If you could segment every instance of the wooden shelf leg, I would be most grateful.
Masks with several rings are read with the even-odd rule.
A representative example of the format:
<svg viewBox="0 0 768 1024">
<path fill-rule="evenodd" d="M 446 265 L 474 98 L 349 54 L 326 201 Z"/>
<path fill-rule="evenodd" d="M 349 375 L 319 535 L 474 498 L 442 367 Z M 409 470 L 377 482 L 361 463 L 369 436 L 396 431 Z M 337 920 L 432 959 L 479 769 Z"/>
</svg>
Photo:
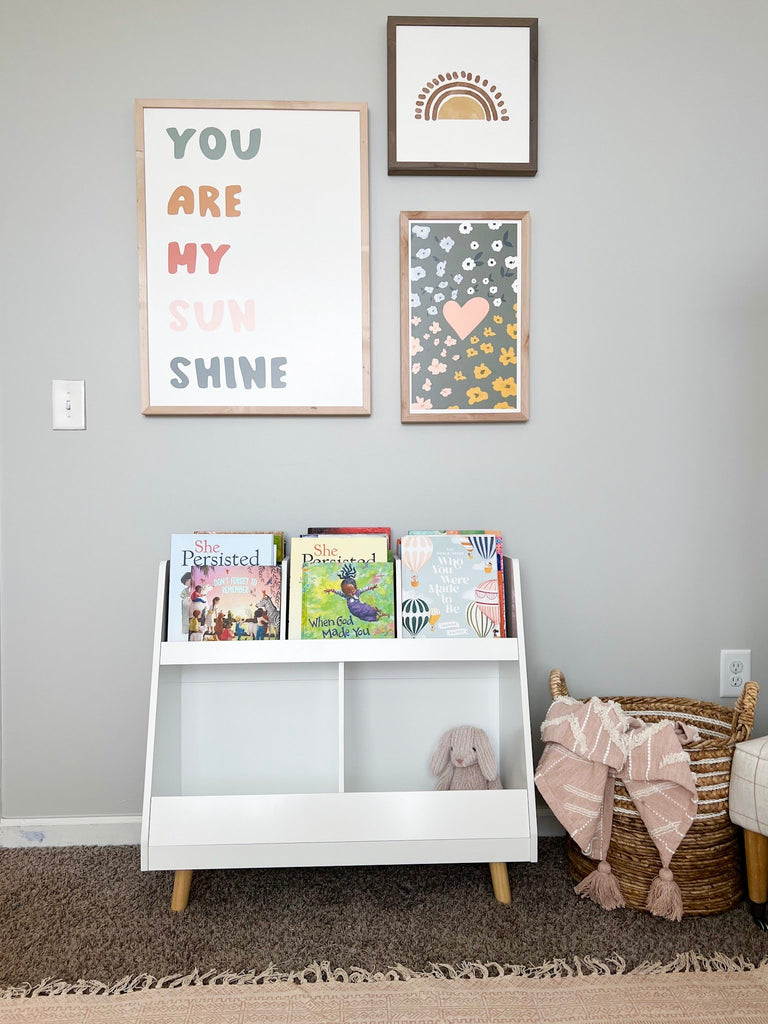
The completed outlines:
<svg viewBox="0 0 768 1024">
<path fill-rule="evenodd" d="M 193 870 L 176 870 L 174 880 L 174 884 L 171 905 L 171 910 L 175 912 L 179 912 L 186 909 L 188 902 L 192 878 Z"/>
<path fill-rule="evenodd" d="M 768 836 L 744 829 L 748 889 L 750 904 L 750 910 L 753 917 L 761 927 L 766 928 L 766 902 L 768 898 Z"/>
<path fill-rule="evenodd" d="M 491 862 L 490 869 L 494 894 L 498 902 L 505 904 L 511 904 L 511 894 L 507 864 L 503 862 Z"/>
</svg>

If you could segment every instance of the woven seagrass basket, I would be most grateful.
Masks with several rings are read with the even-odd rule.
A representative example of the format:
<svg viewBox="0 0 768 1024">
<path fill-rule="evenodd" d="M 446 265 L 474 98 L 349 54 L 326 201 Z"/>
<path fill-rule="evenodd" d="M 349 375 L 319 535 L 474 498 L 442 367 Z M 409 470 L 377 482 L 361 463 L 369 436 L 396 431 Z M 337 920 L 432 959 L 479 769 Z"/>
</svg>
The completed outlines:
<svg viewBox="0 0 768 1024">
<path fill-rule="evenodd" d="M 719 913 L 733 908 L 744 899 L 744 872 L 740 830 L 730 822 L 728 810 L 730 772 L 734 745 L 747 739 L 751 733 L 759 688 L 756 682 L 747 682 L 732 709 L 714 703 L 674 697 L 612 697 L 629 714 L 651 724 L 666 719 L 690 723 L 700 728 L 701 740 L 685 746 L 695 778 L 699 800 L 697 815 L 669 865 L 681 890 L 684 917 L 693 917 Z M 607 859 L 620 884 L 627 906 L 644 911 L 650 886 L 661 866 L 659 855 L 623 784 L 615 780 L 613 825 Z M 575 842 L 568 838 L 568 868 L 572 877 L 577 883 L 597 867 L 597 862 L 584 856 Z M 569 695 L 564 674 L 555 668 L 549 677 L 552 698 Z"/>
</svg>

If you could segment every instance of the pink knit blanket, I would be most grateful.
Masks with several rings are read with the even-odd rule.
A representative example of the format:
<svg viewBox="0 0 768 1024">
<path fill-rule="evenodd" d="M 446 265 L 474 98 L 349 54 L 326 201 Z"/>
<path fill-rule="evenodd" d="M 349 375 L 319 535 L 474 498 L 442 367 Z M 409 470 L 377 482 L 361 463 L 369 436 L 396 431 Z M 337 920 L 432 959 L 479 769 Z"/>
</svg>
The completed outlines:
<svg viewBox="0 0 768 1024">
<path fill-rule="evenodd" d="M 682 914 L 681 896 L 668 865 L 690 826 L 697 811 L 697 793 L 689 758 L 681 745 L 699 739 L 697 728 L 665 720 L 649 725 L 629 716 L 617 703 L 593 697 L 586 704 L 570 697 L 557 697 L 550 707 L 540 732 L 546 745 L 535 775 L 536 785 L 550 808 L 586 856 L 601 862 L 598 869 L 580 883 L 576 890 L 608 908 L 624 905 L 617 879 L 612 875 L 606 859 L 610 843 L 615 778 L 622 780 L 658 852 L 663 867 L 650 888 L 648 910 L 678 920 Z"/>
</svg>

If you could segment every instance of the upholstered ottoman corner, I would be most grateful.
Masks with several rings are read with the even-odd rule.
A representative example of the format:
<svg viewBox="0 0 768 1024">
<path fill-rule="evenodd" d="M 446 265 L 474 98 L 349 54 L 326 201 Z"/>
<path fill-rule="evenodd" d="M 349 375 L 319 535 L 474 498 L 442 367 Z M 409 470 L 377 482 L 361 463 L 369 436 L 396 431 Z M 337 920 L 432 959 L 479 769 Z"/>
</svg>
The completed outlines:
<svg viewBox="0 0 768 1024">
<path fill-rule="evenodd" d="M 753 917 L 761 928 L 768 931 L 768 920 L 766 916 L 766 902 L 768 898 L 768 736 L 751 739 L 735 745 L 732 763 L 729 798 L 729 811 L 731 820 L 744 829 L 744 834 L 750 909 Z"/>
</svg>

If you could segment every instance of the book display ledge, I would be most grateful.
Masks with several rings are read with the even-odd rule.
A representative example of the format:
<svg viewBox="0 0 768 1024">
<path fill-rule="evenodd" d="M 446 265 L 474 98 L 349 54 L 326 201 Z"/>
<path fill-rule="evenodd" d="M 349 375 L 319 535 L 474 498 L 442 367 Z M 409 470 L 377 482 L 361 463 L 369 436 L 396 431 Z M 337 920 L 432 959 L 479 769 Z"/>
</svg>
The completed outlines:
<svg viewBox="0 0 768 1024">
<path fill-rule="evenodd" d="M 536 819 L 519 564 L 505 557 L 508 604 L 516 610 L 517 638 L 439 640 L 427 638 L 308 640 L 199 644 L 166 642 L 167 561 L 159 566 L 141 841 L 141 870 L 175 870 L 173 910 L 185 909 L 193 872 L 200 869 L 382 864 L 489 863 L 496 899 L 510 901 L 507 862 L 537 860 Z M 441 733 L 462 723 L 481 727 L 496 750 L 502 790 L 437 791 L 428 764 Z"/>
</svg>

